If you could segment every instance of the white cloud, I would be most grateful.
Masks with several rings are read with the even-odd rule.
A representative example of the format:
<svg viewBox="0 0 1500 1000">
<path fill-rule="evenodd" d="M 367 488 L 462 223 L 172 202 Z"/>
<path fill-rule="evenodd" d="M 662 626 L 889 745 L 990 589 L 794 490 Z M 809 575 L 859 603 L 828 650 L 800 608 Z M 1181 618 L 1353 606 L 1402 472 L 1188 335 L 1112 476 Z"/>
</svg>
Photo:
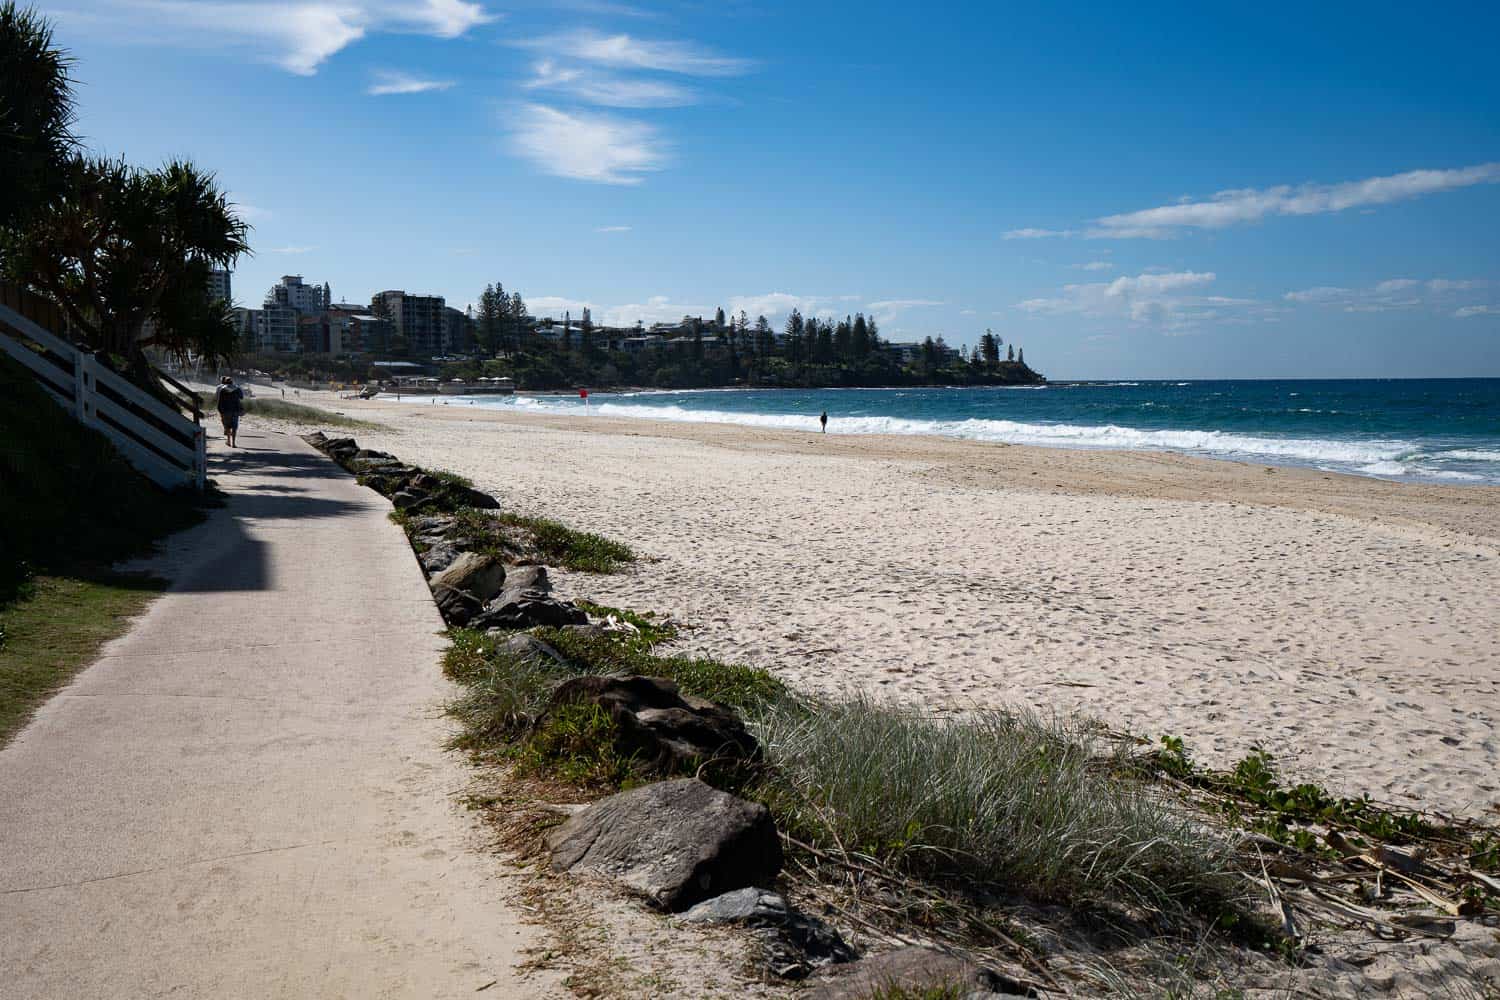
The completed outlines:
<svg viewBox="0 0 1500 1000">
<path fill-rule="evenodd" d="M 675 322 L 686 316 L 711 316 L 715 310 L 698 305 L 675 303 L 667 296 L 653 296 L 644 303 L 634 303 L 612 307 L 604 310 L 601 321 L 606 325 L 625 327 L 634 325 L 638 320 L 647 326 L 657 322 Z"/>
<path fill-rule="evenodd" d="M 1040 228 L 1022 228 L 1006 231 L 1001 238 L 1007 240 L 1025 240 L 1049 238 L 1066 238 L 1075 235 L 1075 230 L 1055 230 Z"/>
<path fill-rule="evenodd" d="M 1454 292 L 1486 288 L 1490 283 L 1485 280 L 1432 278 L 1425 281 L 1411 278 L 1387 279 L 1365 289 L 1336 286 L 1320 286 L 1286 293 L 1284 299 L 1297 304 L 1334 308 L 1353 313 L 1372 313 L 1432 306 L 1444 309 L 1450 308 L 1452 304 L 1439 301 Z"/>
<path fill-rule="evenodd" d="M 1106 271 L 1114 269 L 1114 263 L 1107 261 L 1092 261 L 1085 263 L 1071 265 L 1075 269 L 1089 271 Z"/>
<path fill-rule="evenodd" d="M 593 303 L 559 296 L 541 296 L 525 299 L 527 307 L 534 317 L 561 319 L 570 312 L 574 319 L 580 319 L 585 308 L 594 309 Z"/>
<path fill-rule="evenodd" d="M 1196 290 L 1216 282 L 1215 272 L 1144 273 L 1103 282 L 1065 285 L 1057 295 L 1030 299 L 1017 303 L 1016 309 L 1038 315 L 1078 315 L 1093 318 L 1122 320 L 1175 332 L 1212 320 L 1237 320 L 1248 310 L 1260 305 L 1253 300 L 1196 294 Z"/>
<path fill-rule="evenodd" d="M 579 30 L 512 43 L 522 47 L 620 69 L 661 71 L 693 76 L 733 76 L 751 71 L 756 66 L 752 60 L 725 56 L 705 47 L 682 41 L 638 39 L 627 34 L 607 35 L 593 30 Z"/>
<path fill-rule="evenodd" d="M 241 201 L 242 196 L 234 192 L 230 192 L 226 197 L 233 211 L 243 222 L 252 223 L 270 218 L 272 214 L 269 210 Z"/>
<path fill-rule="evenodd" d="M 524 89 L 558 92 L 590 104 L 612 107 L 640 108 L 688 106 L 697 102 L 698 96 L 694 91 L 666 81 L 635 79 L 578 67 L 561 67 L 551 60 L 542 60 L 535 64 L 533 77 L 523 84 Z"/>
<path fill-rule="evenodd" d="M 944 306 L 945 302 L 940 300 L 918 299 L 896 299 L 892 300 L 871 301 L 868 305 L 870 309 L 883 311 L 900 310 L 911 308 Z"/>
<path fill-rule="evenodd" d="M 1500 161 L 1456 169 L 1420 170 L 1328 185 L 1319 184 L 1285 185 L 1262 189 L 1242 189 L 1222 191 L 1203 201 L 1186 200 L 1181 203 L 1103 217 L 1087 235 L 1102 238 L 1167 238 L 1186 228 L 1216 229 L 1276 216 L 1298 216 L 1336 212 L 1358 207 L 1391 203 L 1430 194 L 1500 181 Z"/>
<path fill-rule="evenodd" d="M 376 81 L 367 89 L 366 93 L 373 96 L 403 95 L 446 90 L 454 86 L 453 81 L 446 81 L 420 78 L 403 72 L 383 70 L 375 73 Z"/>
<path fill-rule="evenodd" d="M 617 233 L 630 232 L 633 227 L 626 225 L 614 225 L 597 227 L 593 230 L 597 233 Z"/>
<path fill-rule="evenodd" d="M 520 108 L 511 125 L 511 139 L 513 150 L 546 172 L 558 176 L 600 183 L 627 185 L 640 183 L 643 174 L 661 169 L 669 160 L 668 150 L 655 127 L 643 122 L 610 116 L 567 112 L 541 104 L 527 104 Z"/>
<path fill-rule="evenodd" d="M 286 247 L 273 248 L 268 252 L 279 254 L 301 255 L 315 251 L 317 246 L 284 246 Z"/>
<path fill-rule="evenodd" d="M 152 42 L 191 47 L 242 46 L 265 60 L 297 75 L 313 75 L 327 59 L 375 31 L 412 32 L 455 39 L 473 27 L 494 19 L 480 3 L 461 0 L 214 0 L 97 0 L 96 8 L 82 24 L 88 30 L 108 33 L 113 37 L 136 35 Z"/>
<path fill-rule="evenodd" d="M 1473 305 L 1460 308 L 1453 312 L 1454 317 L 1461 319 L 1484 315 L 1500 315 L 1500 307 L 1489 305 Z"/>
</svg>

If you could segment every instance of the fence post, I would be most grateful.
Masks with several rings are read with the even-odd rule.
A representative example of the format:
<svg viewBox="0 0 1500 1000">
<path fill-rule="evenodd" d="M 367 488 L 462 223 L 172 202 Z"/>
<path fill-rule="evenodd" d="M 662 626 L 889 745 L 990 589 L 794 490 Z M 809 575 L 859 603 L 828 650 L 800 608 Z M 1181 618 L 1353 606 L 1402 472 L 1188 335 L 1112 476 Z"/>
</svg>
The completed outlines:
<svg viewBox="0 0 1500 1000">
<path fill-rule="evenodd" d="M 75 349 L 73 353 L 74 381 L 74 414 L 76 419 L 87 427 L 94 423 L 91 396 L 93 389 L 91 384 L 93 373 L 90 367 L 93 363 L 93 359 L 83 352 Z"/>
<path fill-rule="evenodd" d="M 194 432 L 195 463 L 194 476 L 196 490 L 201 494 L 206 488 L 206 428 L 200 423 L 195 425 Z"/>
</svg>

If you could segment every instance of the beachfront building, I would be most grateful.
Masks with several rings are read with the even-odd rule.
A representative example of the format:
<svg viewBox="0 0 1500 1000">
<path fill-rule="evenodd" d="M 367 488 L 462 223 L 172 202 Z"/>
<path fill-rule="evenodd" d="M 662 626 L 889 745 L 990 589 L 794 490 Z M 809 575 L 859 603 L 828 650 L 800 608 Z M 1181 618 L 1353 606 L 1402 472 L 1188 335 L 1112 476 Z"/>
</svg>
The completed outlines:
<svg viewBox="0 0 1500 1000">
<path fill-rule="evenodd" d="M 466 312 L 452 307 L 445 307 L 443 311 L 444 322 L 442 341 L 442 353 L 450 355 L 468 355 L 476 349 L 476 339 L 473 319 Z"/>
<path fill-rule="evenodd" d="M 209 298 L 220 300 L 226 303 L 232 303 L 231 273 L 228 269 L 211 268 L 208 283 Z"/>
<path fill-rule="evenodd" d="M 426 296 L 409 294 L 402 290 L 388 290 L 377 293 L 372 299 L 369 313 L 388 319 L 392 337 L 404 342 L 407 352 L 414 357 L 430 358 L 444 353 L 445 299 L 440 296 Z"/>
</svg>

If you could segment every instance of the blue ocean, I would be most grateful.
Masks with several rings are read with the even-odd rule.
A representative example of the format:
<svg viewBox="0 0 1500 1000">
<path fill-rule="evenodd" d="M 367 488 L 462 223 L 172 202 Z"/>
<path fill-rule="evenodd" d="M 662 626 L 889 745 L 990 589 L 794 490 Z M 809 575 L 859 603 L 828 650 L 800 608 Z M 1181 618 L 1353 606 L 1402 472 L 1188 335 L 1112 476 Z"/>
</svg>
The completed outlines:
<svg viewBox="0 0 1500 1000">
<path fill-rule="evenodd" d="M 808 390 L 728 390 L 592 394 L 593 413 L 664 420 L 731 423 L 770 428 L 817 430 L 817 415 L 827 410 L 830 433 L 927 435 L 1053 447 L 1163 450 L 1208 457 L 1308 467 L 1398 480 L 1469 484 L 1500 484 L 1500 379 L 1450 379 L 1442 380 L 1382 380 L 1130 381 L 1055 383 L 1041 387 Z M 476 405 L 583 413 L 578 397 L 476 398 Z"/>
</svg>

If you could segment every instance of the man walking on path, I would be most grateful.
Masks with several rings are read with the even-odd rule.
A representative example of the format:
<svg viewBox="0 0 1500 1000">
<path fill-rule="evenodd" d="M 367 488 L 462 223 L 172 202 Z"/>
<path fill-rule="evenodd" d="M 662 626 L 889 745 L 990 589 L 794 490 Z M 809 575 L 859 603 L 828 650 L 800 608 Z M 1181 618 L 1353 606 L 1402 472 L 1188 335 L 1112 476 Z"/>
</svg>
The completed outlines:
<svg viewBox="0 0 1500 1000">
<path fill-rule="evenodd" d="M 235 384 L 230 376 L 224 376 L 216 390 L 216 407 L 219 414 L 228 447 L 235 447 L 238 425 L 243 408 L 243 390 Z"/>
</svg>

